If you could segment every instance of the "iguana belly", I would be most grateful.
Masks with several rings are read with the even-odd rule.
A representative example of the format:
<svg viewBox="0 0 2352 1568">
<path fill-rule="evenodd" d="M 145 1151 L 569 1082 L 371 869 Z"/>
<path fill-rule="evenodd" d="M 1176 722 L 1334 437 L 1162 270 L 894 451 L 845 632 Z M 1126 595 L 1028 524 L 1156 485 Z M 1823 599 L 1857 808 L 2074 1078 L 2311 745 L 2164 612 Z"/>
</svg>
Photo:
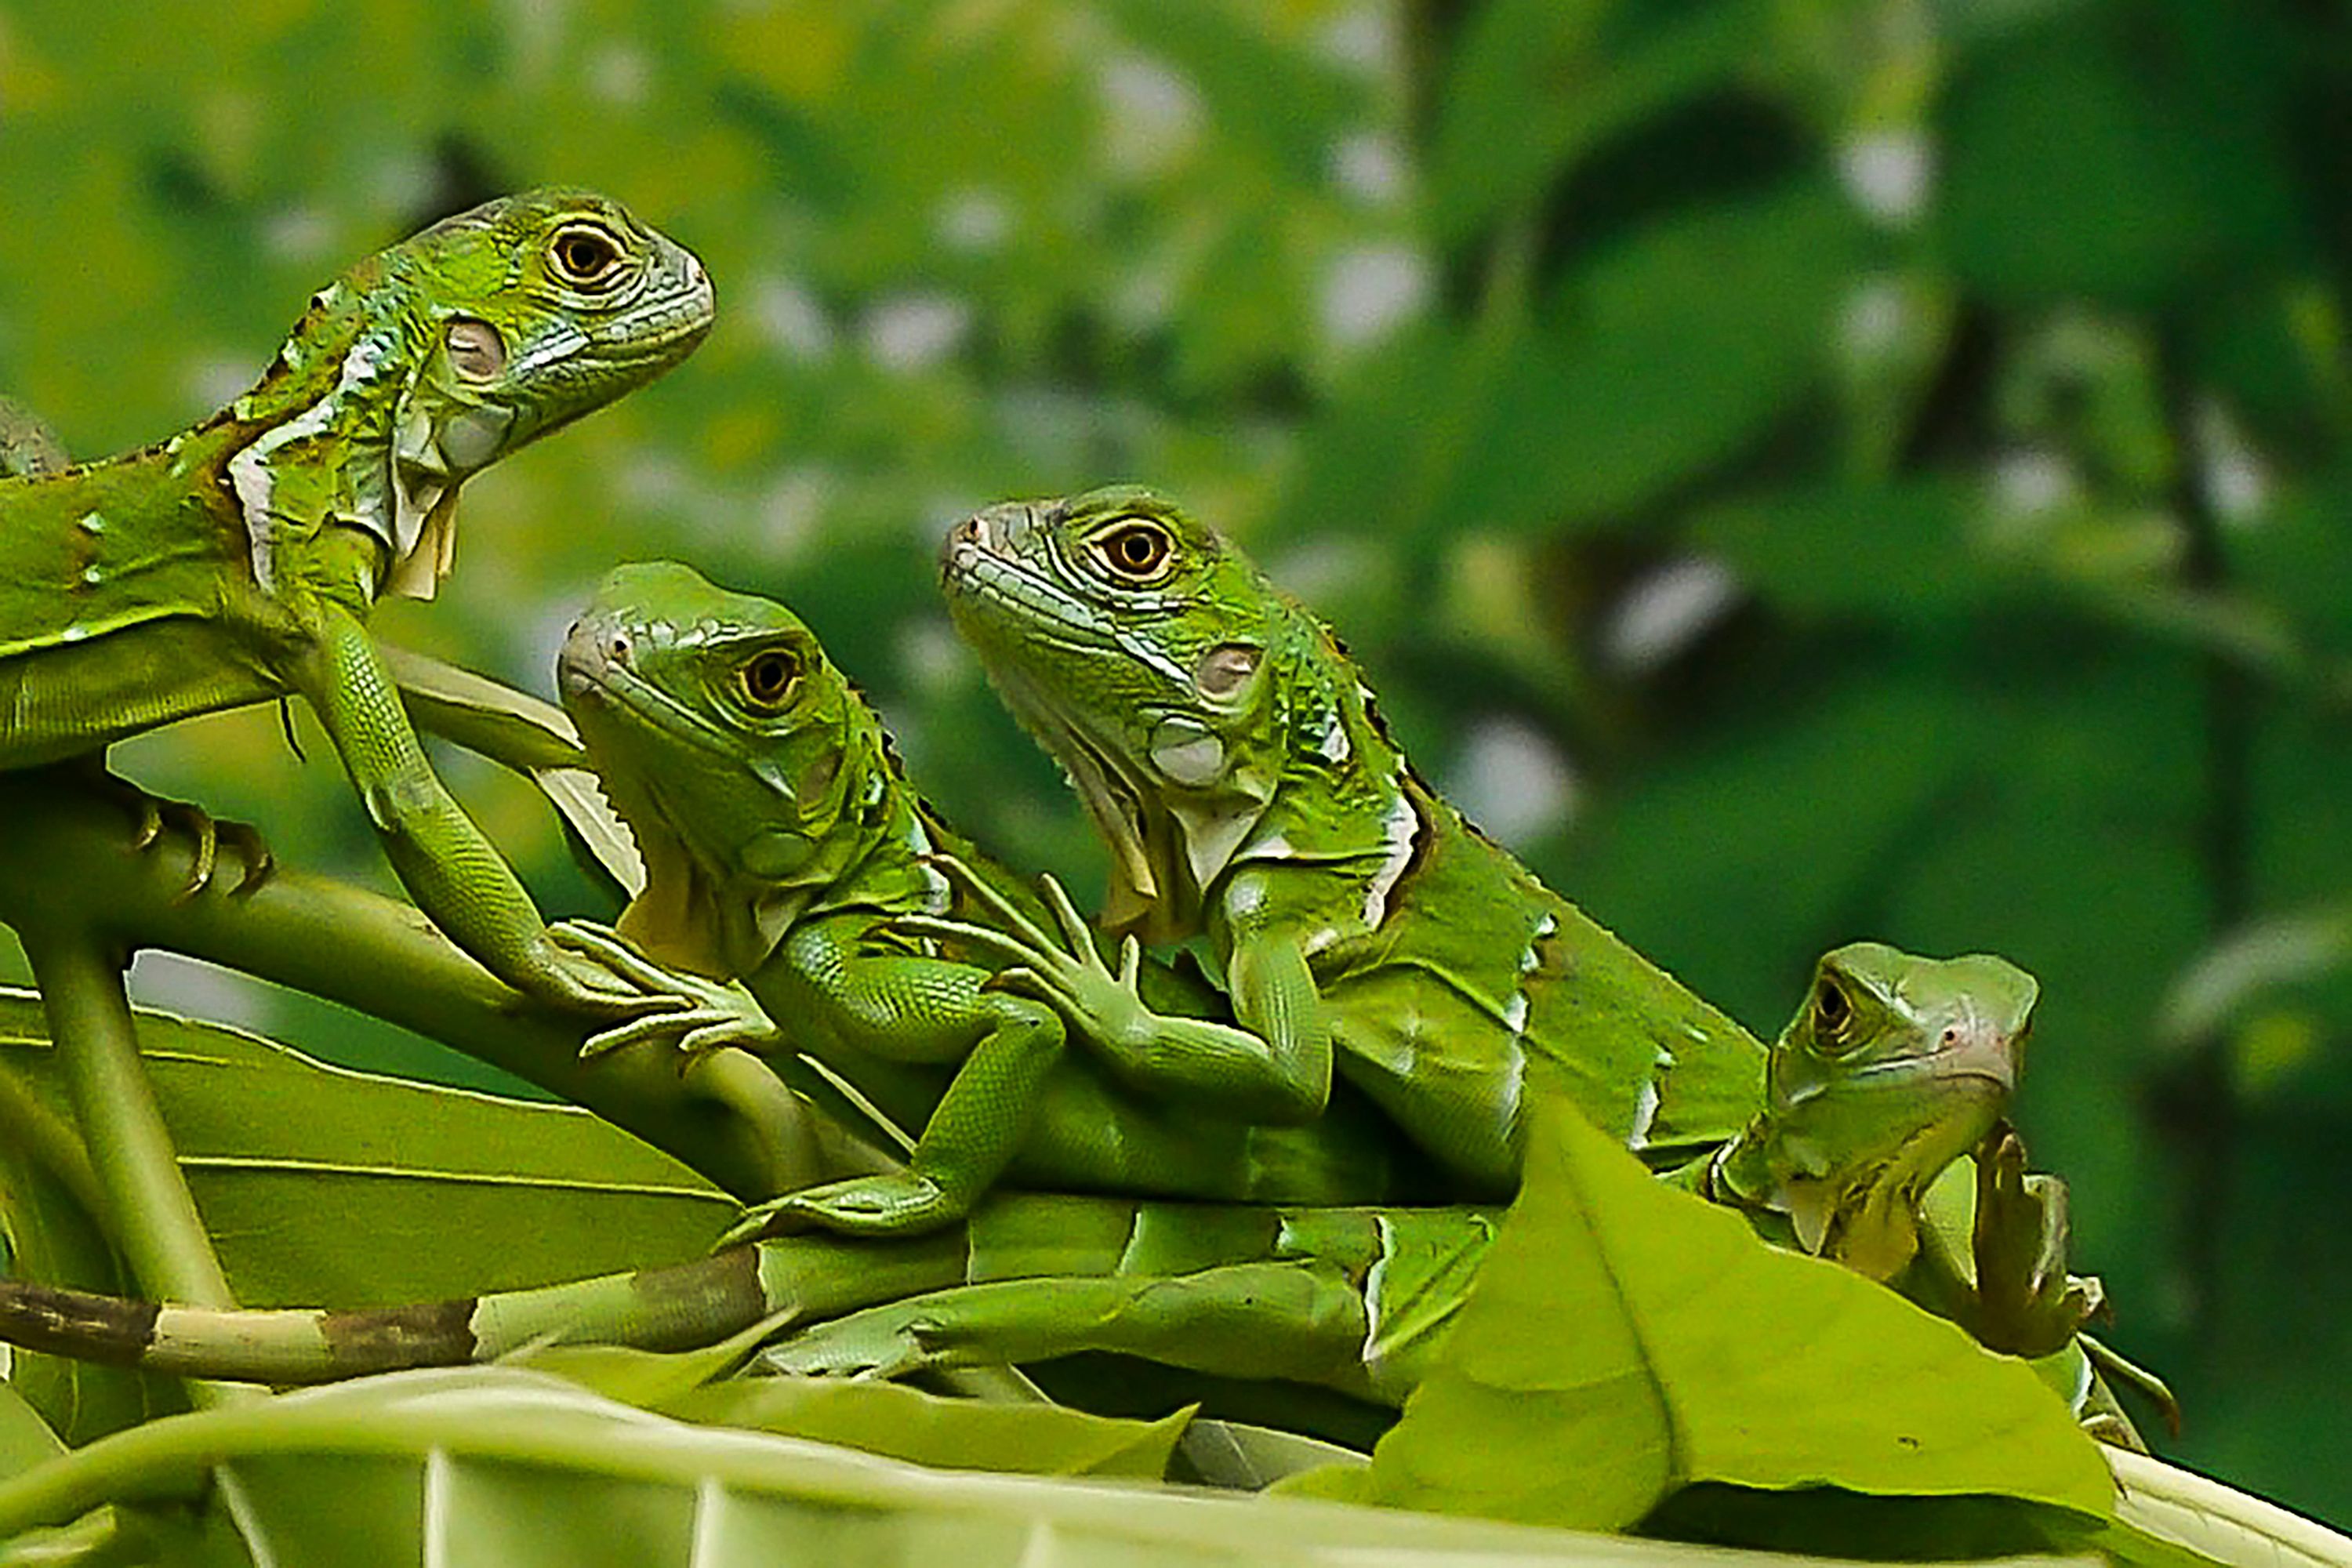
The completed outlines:
<svg viewBox="0 0 2352 1568">
<path fill-rule="evenodd" d="M 240 521 L 225 495 L 215 502 L 204 477 L 230 435 L 207 433 L 44 479 L 0 481 L 0 766 L 19 767 L 70 756 L 173 720 L 278 695 L 285 687 L 263 667 L 250 627 L 232 624 L 224 605 L 254 596 Z"/>
<path fill-rule="evenodd" d="M 1381 921 L 1363 935 L 1335 943 L 1312 961 L 1339 1047 L 1335 1068 L 1382 1107 L 1414 1142 L 1456 1174 L 1465 1197 L 1507 1198 L 1517 1184 L 1524 1108 L 1530 1096 L 1565 1097 L 1589 1121 L 1636 1149 L 1682 1149 L 1734 1136 L 1762 1103 L 1763 1047 L 1748 1033 L 1540 883 L 1503 851 L 1472 832 L 1441 820 L 1411 868 L 1391 889 Z"/>
<path fill-rule="evenodd" d="M 120 739 L 176 720 L 282 695 L 286 688 L 251 658 L 250 649 L 220 623 L 183 616 L 151 621 L 64 645 L 0 655 L 0 768 L 27 767 L 86 753 Z"/>
</svg>

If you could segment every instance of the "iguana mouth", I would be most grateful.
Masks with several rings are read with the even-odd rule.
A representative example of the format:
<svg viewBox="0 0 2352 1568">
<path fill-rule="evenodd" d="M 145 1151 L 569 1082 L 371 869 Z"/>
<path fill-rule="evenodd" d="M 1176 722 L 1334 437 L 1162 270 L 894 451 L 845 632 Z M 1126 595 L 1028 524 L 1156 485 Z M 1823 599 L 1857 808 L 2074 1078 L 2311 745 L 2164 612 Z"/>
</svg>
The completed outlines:
<svg viewBox="0 0 2352 1568">
<path fill-rule="evenodd" d="M 679 247 L 676 265 L 664 280 L 675 286 L 654 292 L 650 298 L 606 320 L 589 336 L 589 350 L 600 363 L 617 366 L 654 365 L 680 360 L 707 336 L 715 320 L 715 289 L 698 258 Z"/>
</svg>

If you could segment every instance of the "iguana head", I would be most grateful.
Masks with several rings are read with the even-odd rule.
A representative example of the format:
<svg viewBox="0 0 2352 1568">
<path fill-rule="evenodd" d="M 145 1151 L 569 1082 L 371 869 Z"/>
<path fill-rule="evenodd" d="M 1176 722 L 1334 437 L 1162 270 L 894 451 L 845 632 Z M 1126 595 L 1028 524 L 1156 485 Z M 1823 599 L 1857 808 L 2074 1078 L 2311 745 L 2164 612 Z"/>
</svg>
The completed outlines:
<svg viewBox="0 0 2352 1568">
<path fill-rule="evenodd" d="M 1102 832 L 1115 862 L 1104 923 L 1157 938 L 1185 934 L 1197 914 L 1199 894 L 1248 839 L 1288 773 L 1318 769 L 1340 787 L 1371 735 L 1363 692 L 1339 647 L 1319 623 L 1213 531 L 1150 490 L 1118 486 L 1066 500 L 1001 504 L 958 523 L 943 544 L 942 576 L 952 617 L 1011 708 L 1063 764 Z M 1330 821 L 1385 820 L 1378 806 L 1366 813 L 1329 812 Z"/>
<path fill-rule="evenodd" d="M 878 721 L 797 616 L 772 601 L 719 588 L 683 564 L 655 563 L 622 566 L 610 574 L 574 625 L 559 658 L 559 692 L 615 806 L 636 837 L 647 868 L 647 886 L 625 913 L 619 929 L 660 960 L 703 973 L 738 975 L 756 971 L 813 891 L 829 883 L 863 847 L 863 827 L 893 776 Z"/>
<path fill-rule="evenodd" d="M 1878 942 L 1857 942 L 1833 950 L 1818 963 L 1806 999 L 1771 1049 L 1767 1067 L 1767 1109 L 1727 1158 L 1723 1170 L 1744 1198 L 1789 1213 L 1802 1246 L 1881 1279 L 1899 1270 L 1916 1251 L 1919 1194 L 1952 1161 L 1977 1145 L 2002 1114 L 2016 1084 L 2039 985 L 2029 973 L 1998 957 L 1978 954 L 1946 960 L 1916 957 Z"/>
<path fill-rule="evenodd" d="M 549 188 L 499 198 L 436 224 L 356 266 L 320 295 L 265 380 L 235 411 L 275 425 L 247 449 L 239 489 L 251 526 L 292 463 L 278 448 L 325 437 L 346 470 L 333 512 L 379 536 L 393 563 L 382 591 L 427 596 L 450 563 L 453 502 L 459 482 L 480 468 L 661 374 L 696 347 L 714 320 L 713 287 L 696 257 L 609 199 L 590 192 Z M 270 546 L 256 525 L 257 567 L 268 586 Z"/>
</svg>

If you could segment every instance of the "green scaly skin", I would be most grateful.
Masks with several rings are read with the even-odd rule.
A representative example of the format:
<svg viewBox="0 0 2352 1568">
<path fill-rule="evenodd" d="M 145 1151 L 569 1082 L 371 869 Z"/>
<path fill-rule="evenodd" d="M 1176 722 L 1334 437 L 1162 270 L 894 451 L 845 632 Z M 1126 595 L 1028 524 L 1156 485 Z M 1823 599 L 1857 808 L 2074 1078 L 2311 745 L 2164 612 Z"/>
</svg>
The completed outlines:
<svg viewBox="0 0 2352 1568">
<path fill-rule="evenodd" d="M 920 921 L 908 929 L 959 935 L 1014 965 L 1000 982 L 1050 1004 L 1120 1080 L 1150 1096 L 1271 1121 L 1312 1121 L 1341 1081 L 1370 1097 L 1446 1175 L 1454 1198 L 1501 1202 L 1517 1189 L 1528 1097 L 1556 1097 L 1660 1166 L 1730 1138 L 1759 1103 L 1764 1051 L 1752 1037 L 1548 889 L 1423 784 L 1377 719 L 1364 680 L 1328 631 L 1215 534 L 1147 491 L 1120 488 L 1066 500 L 997 507 L 966 521 L 946 541 L 942 574 L 952 616 L 1010 706 L 1068 772 L 1111 851 L 1114 882 L 1104 922 L 1133 942 L 1206 938 L 1212 979 L 1229 999 L 1233 1025 L 1161 1016 L 1083 944 Z"/>
<path fill-rule="evenodd" d="M 823 1185 L 753 1212 L 740 1236 L 770 1222 L 853 1231 L 917 1229 L 951 1224 L 1001 1178 L 1031 1188 L 1217 1200 L 1327 1203 L 1417 1201 L 1436 1193 L 1367 1104 L 1346 1095 L 1314 1125 L 1273 1128 L 1127 1093 L 1084 1054 L 1063 1052 L 1063 1023 L 1049 1005 L 996 989 L 966 942 L 909 936 L 899 922 L 917 914 L 975 921 L 1052 919 L 1015 876 L 990 864 L 943 824 L 902 776 L 879 721 L 795 616 L 773 602 L 718 589 L 685 566 L 657 563 L 617 570 L 577 624 L 561 657 L 560 691 L 614 805 L 635 835 L 647 881 L 618 921 L 619 936 L 671 971 L 743 982 L 766 1015 L 748 1017 L 722 994 L 706 1014 L 667 1015 L 614 1031 L 615 1042 L 688 1032 L 686 1046 L 738 1043 L 780 1058 L 812 1058 L 898 1127 L 921 1129 L 905 1171 Z M 1215 998 L 1157 964 L 1138 977 L 1164 1007 L 1213 1006 Z M 625 970 L 628 952 L 575 926 L 565 936 Z M 933 863 L 944 854 L 971 868 L 967 885 L 954 888 Z"/>
<path fill-rule="evenodd" d="M 1770 1050 L 1771 1093 L 1736 1138 L 1664 1179 L 1744 1214 L 1764 1239 L 1852 1268 L 1947 1313 L 1975 1298 L 1974 1274 L 1945 1278 L 1950 1258 L 1918 1245 L 1925 1190 L 1994 1133 L 2014 1089 L 2037 986 L 2030 975 L 1994 956 L 1929 960 L 1867 942 L 1833 950 L 1819 963 L 1807 998 Z M 896 1374 L 929 1367 L 1043 1359 L 1087 1351 L 1117 1351 L 1208 1372 L 1293 1378 L 1394 1404 L 1420 1380 L 1502 1216 L 1497 1207 L 1286 1212 L 1277 1246 L 1251 1258 L 1219 1258 L 1189 1270 L 1125 1268 L 1087 1279 L 1002 1279 L 867 1310 L 805 1332 L 764 1352 L 774 1370 L 835 1375 Z M 1202 1249 L 1229 1245 L 1214 1210 L 1192 1211 Z M 2081 1319 L 2046 1324 L 2063 1347 Z"/>
<path fill-rule="evenodd" d="M 913 1237 L 780 1238 L 669 1268 L 443 1303 L 369 1312 L 211 1312 L 0 1283 L 0 1338 L 35 1348 L 199 1376 L 293 1383 L 495 1357 L 550 1338 L 676 1350 L 713 1342 L 776 1317 L 820 1325 L 765 1352 L 770 1370 L 845 1376 L 1045 1359 L 1086 1350 L 1118 1352 L 1224 1376 L 1305 1381 L 1379 1403 L 1398 1405 L 1430 1365 L 1502 1218 L 1495 1207 L 1401 1208 L 1226 1205 L 997 1193 L 960 1226 Z M 1994 1128 L 2011 1095 L 2034 989 L 2031 977 L 1994 958 L 1922 959 L 1857 943 L 1823 958 L 1808 997 L 1773 1049 L 1773 1095 L 1738 1138 L 1678 1180 L 1748 1215 L 1765 1237 L 1874 1273 L 1885 1264 L 1887 1217 L 1910 1213 L 1922 1188 Z M 1926 1255 L 1896 1276 L 1906 1287 L 1935 1259 Z"/>
<path fill-rule="evenodd" d="M 116 740 L 181 718 L 297 692 L 310 701 L 333 742 L 403 883 L 437 926 L 502 979 L 545 1000 L 609 1013 L 645 1005 L 592 962 L 552 942 L 512 871 L 441 784 L 425 758 L 364 623 L 383 594 L 429 596 L 450 565 L 457 489 L 484 466 L 658 375 L 696 346 L 712 321 L 711 288 L 694 257 L 604 197 L 550 189 L 500 199 L 438 224 L 359 264 L 320 293 L 257 384 L 227 407 L 168 441 L 110 459 L 55 468 L 55 452 L 10 426 L 14 478 L 0 478 L 0 767 L 26 768 L 93 755 Z"/>
</svg>

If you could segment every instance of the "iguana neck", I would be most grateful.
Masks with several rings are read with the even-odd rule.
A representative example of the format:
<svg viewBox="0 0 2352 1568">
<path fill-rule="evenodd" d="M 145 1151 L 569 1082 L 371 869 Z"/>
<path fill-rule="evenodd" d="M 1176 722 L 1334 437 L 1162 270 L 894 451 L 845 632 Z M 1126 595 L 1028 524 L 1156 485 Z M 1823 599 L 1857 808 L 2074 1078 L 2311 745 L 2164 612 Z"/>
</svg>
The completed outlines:
<svg viewBox="0 0 2352 1568">
<path fill-rule="evenodd" d="M 1748 1211 L 1752 1217 L 1783 1216 L 1790 1231 L 1786 1241 L 1808 1253 L 1830 1258 L 1874 1279 L 1886 1279 L 1900 1272 L 1918 1250 L 1920 1197 L 1926 1187 L 1963 1149 L 1952 1135 L 1952 1118 L 1925 1119 L 1898 1146 L 1859 1159 L 1836 1157 L 1796 1127 L 1783 1113 L 1768 1106 L 1741 1134 L 1706 1163 L 1698 1190 L 1712 1200 Z"/>
<path fill-rule="evenodd" d="M 1357 868 L 1371 881 L 1392 880 L 1424 825 L 1444 808 L 1414 774 L 1377 714 L 1370 693 L 1336 642 L 1302 614 L 1288 637 L 1269 650 L 1265 703 L 1253 720 L 1251 742 L 1231 747 L 1227 769 L 1206 788 L 1189 788 L 1161 779 L 1137 789 L 1145 803 L 1143 844 L 1160 894 L 1130 926 L 1151 940 L 1176 940 L 1198 931 L 1220 886 L 1242 865 L 1270 862 L 1318 863 Z"/>
<path fill-rule="evenodd" d="M 866 907 L 887 913 L 943 910 L 948 884 L 928 858 L 944 847 L 936 820 L 904 776 L 878 723 L 853 723 L 836 753 L 839 764 L 824 779 L 773 780 L 766 815 L 730 828 L 674 809 L 661 796 L 657 769 L 625 777 L 608 768 L 607 784 L 622 814 L 635 828 L 647 870 L 646 886 L 623 914 L 617 929 L 663 961 L 708 975 L 750 978 L 765 966 L 795 924 L 831 912 Z"/>
<path fill-rule="evenodd" d="M 11 513 L 31 502 L 80 518 L 95 513 L 114 522 L 179 530 L 172 516 L 126 517 L 129 498 L 147 496 L 180 508 L 187 498 L 233 528 L 220 538 L 224 557 L 245 559 L 255 584 L 272 597 L 284 593 L 281 567 L 288 528 L 314 529 L 332 521 L 361 526 L 382 542 L 387 570 L 369 595 L 403 578 L 403 563 L 422 552 L 430 577 L 446 554 L 448 513 L 456 479 L 420 487 L 399 472 L 396 425 L 424 357 L 401 284 L 387 276 L 380 257 L 371 258 L 319 293 L 253 386 L 207 418 L 164 441 L 25 483 L 42 487 L 11 501 Z M 325 493 L 287 494 L 282 475 L 290 461 L 330 478 Z M 196 542 L 159 532 L 146 547 L 163 552 Z M 297 458 L 272 458 L 279 447 L 307 444 Z M 244 549 L 227 545 L 239 533 Z"/>
</svg>

